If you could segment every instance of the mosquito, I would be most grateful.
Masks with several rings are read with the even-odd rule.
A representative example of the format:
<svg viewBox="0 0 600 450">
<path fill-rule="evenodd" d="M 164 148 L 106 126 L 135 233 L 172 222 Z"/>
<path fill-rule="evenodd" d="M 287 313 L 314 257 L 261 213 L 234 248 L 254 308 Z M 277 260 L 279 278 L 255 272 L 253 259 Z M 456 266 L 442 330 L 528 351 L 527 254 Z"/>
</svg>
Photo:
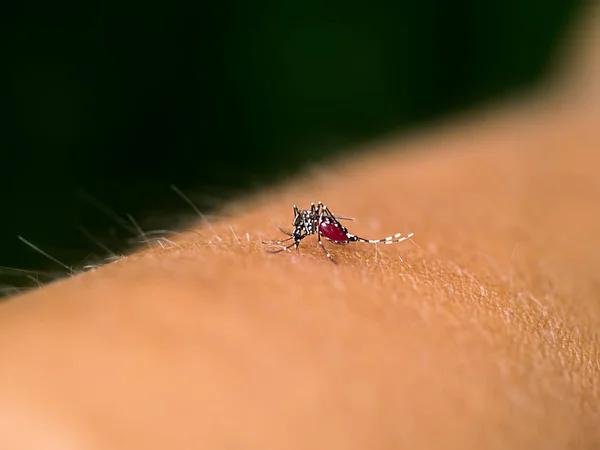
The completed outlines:
<svg viewBox="0 0 600 450">
<path fill-rule="evenodd" d="M 289 236 L 287 239 L 273 242 L 263 242 L 264 244 L 279 245 L 283 247 L 279 249 L 270 251 L 272 253 L 279 253 L 288 250 L 293 247 L 297 249 L 303 239 L 310 235 L 317 234 L 319 244 L 328 258 L 335 264 L 338 264 L 323 244 L 322 237 L 335 244 L 343 245 L 353 242 L 362 242 L 372 244 L 392 244 L 402 242 L 412 237 L 414 232 L 404 236 L 400 233 L 381 239 L 366 239 L 351 233 L 339 220 L 353 220 L 353 218 L 342 216 L 336 216 L 320 201 L 316 204 L 312 202 L 310 209 L 302 210 L 295 205 L 293 206 L 294 216 L 293 224 L 294 230 L 291 234 L 278 226 L 277 227 L 281 232 Z"/>
</svg>

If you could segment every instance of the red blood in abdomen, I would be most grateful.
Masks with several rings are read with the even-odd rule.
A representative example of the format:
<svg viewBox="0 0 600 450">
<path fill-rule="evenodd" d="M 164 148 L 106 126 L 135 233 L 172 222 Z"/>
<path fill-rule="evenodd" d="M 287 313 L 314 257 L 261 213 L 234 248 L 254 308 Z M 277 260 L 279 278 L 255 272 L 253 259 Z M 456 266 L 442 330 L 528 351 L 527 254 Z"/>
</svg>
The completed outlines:
<svg viewBox="0 0 600 450">
<path fill-rule="evenodd" d="M 345 233 L 337 226 L 333 223 L 328 221 L 320 223 L 320 231 L 322 235 L 334 242 L 339 243 L 347 243 L 349 240 Z"/>
</svg>

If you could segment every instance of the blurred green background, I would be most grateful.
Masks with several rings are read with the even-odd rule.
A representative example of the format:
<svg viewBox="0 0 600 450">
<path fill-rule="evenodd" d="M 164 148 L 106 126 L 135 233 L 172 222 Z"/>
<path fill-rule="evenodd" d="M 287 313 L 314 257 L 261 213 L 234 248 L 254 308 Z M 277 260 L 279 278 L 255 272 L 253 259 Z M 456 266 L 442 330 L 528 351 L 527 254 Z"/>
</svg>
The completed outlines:
<svg viewBox="0 0 600 450">
<path fill-rule="evenodd" d="M 84 235 L 83 227 L 116 253 L 129 246 L 133 235 L 83 198 L 93 196 L 122 216 L 130 213 L 145 228 L 171 227 L 192 210 L 168 187 L 174 183 L 207 212 L 243 191 L 269 184 L 310 164 L 390 131 L 399 131 L 498 98 L 539 81 L 583 2 L 551 0 L 359 1 L 332 2 L 288 1 L 159 2 L 154 0 L 21 2 L 5 0 L 0 4 L 1 99 L 0 130 L 2 219 L 0 223 L 0 265 L 32 269 L 61 269 L 16 239 L 21 234 L 67 264 L 79 267 L 107 253 Z M 0 287 L 32 281 L 8 276 L 4 270 Z"/>
</svg>

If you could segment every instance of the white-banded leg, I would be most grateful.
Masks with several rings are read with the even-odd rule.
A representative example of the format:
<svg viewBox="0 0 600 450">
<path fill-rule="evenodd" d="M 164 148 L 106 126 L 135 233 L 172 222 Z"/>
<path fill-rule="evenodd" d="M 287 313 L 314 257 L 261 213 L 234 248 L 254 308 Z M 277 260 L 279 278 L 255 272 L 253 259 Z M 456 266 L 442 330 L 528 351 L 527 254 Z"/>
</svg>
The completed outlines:
<svg viewBox="0 0 600 450">
<path fill-rule="evenodd" d="M 352 221 L 356 219 L 348 216 L 335 215 L 324 205 L 320 202 L 319 201 L 319 206 L 323 215 L 328 215 L 328 216 L 337 220 L 347 220 Z"/>
<path fill-rule="evenodd" d="M 355 219 L 343 216 L 336 216 L 329 210 L 327 206 L 319 202 L 319 203 L 321 207 L 321 212 L 323 216 L 327 216 L 337 221 L 337 219 L 348 220 L 353 220 Z"/>
<path fill-rule="evenodd" d="M 322 249 L 331 262 L 332 262 L 337 265 L 336 261 L 325 247 L 322 241 L 321 236 L 320 226 L 322 219 L 320 215 L 317 228 L 318 242 L 319 245 Z"/>
<path fill-rule="evenodd" d="M 267 250 L 268 253 L 275 254 L 287 251 L 292 247 L 296 246 L 297 249 L 297 243 L 295 242 L 293 243 L 276 250 Z"/>
<path fill-rule="evenodd" d="M 291 240 L 295 238 L 291 237 L 290 237 L 288 238 L 283 240 L 277 241 L 261 241 L 262 244 L 269 245 L 282 245 L 286 242 Z"/>
<path fill-rule="evenodd" d="M 316 214 L 320 217 L 322 214 L 322 209 L 323 205 L 321 201 L 318 201 L 316 208 L 314 204 L 315 203 L 311 203 L 311 210 L 312 210 L 314 214 Z M 313 207 L 314 209 L 314 210 L 312 209 Z"/>
<path fill-rule="evenodd" d="M 347 235 L 350 241 L 357 242 L 355 241 L 373 244 L 390 244 L 399 243 L 409 239 L 415 234 L 413 233 L 404 236 L 400 233 L 381 239 L 377 239 L 373 240 L 367 239 L 354 235 L 347 233 Z"/>
<path fill-rule="evenodd" d="M 275 227 L 284 234 L 290 237 L 288 238 L 283 240 L 277 241 L 262 241 L 262 244 L 271 245 L 281 245 L 288 241 L 292 239 L 294 239 L 294 237 L 293 233 L 291 233 L 285 230 L 280 226 L 276 224 L 274 224 Z"/>
<path fill-rule="evenodd" d="M 294 247 L 297 249 L 299 245 L 301 240 L 308 236 L 305 234 L 296 239 L 293 237 L 291 237 L 282 241 L 272 242 L 262 242 L 266 244 L 279 245 L 283 245 L 283 243 L 292 239 L 295 239 L 293 243 L 289 245 L 283 247 L 277 250 L 267 250 L 268 253 L 276 254 L 284 251 L 288 251 L 290 248 Z"/>
</svg>

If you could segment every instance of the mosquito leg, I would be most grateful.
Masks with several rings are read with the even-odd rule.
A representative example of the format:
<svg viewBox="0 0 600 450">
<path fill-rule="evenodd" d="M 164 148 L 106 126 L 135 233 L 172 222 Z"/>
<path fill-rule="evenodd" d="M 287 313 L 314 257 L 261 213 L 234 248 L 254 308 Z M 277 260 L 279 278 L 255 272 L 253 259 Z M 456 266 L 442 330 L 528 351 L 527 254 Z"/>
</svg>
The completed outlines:
<svg viewBox="0 0 600 450">
<path fill-rule="evenodd" d="M 355 220 L 355 218 L 344 216 L 332 216 L 337 220 L 347 220 L 351 221 Z"/>
<path fill-rule="evenodd" d="M 327 216 L 336 221 L 336 223 L 338 218 L 345 220 L 353 220 L 355 219 L 345 217 L 343 216 L 334 216 L 334 214 L 329 210 L 327 206 L 323 205 L 321 205 L 322 207 L 322 212 L 323 216 Z"/>
<path fill-rule="evenodd" d="M 332 257 L 328 250 L 327 250 L 323 244 L 321 237 L 320 225 L 323 217 L 319 217 L 318 228 L 317 226 L 318 243 L 321 248 L 329 259 L 329 260 L 335 264 L 337 264 L 336 260 Z"/>
<path fill-rule="evenodd" d="M 296 242 L 293 243 L 276 250 L 267 250 L 268 253 L 276 254 L 279 253 L 289 250 L 290 248 L 295 246 L 297 248 L 298 243 Z"/>
<path fill-rule="evenodd" d="M 291 237 L 292 235 L 293 237 L 293 234 L 285 230 L 281 227 L 279 225 L 275 225 L 276 228 L 280 231 L 286 235 Z"/>
<path fill-rule="evenodd" d="M 293 237 L 289 237 L 289 238 L 279 241 L 263 241 L 260 243 L 267 245 L 281 245 L 290 240 L 294 239 Z"/>
<path fill-rule="evenodd" d="M 275 245 L 280 245 L 287 241 L 292 240 L 290 239 L 295 239 L 293 243 L 286 246 L 278 250 L 266 250 L 270 253 L 278 253 L 289 250 L 290 248 L 294 247 L 297 249 L 302 239 L 303 239 L 309 235 L 305 234 L 297 238 L 291 237 L 282 241 L 275 242 L 269 243 Z"/>
<path fill-rule="evenodd" d="M 373 244 L 392 244 L 402 242 L 411 238 L 415 233 L 411 233 L 403 237 L 401 233 L 398 233 L 392 236 L 386 237 L 387 238 L 373 240 L 367 239 L 347 233 L 350 240 L 356 242 L 356 241 L 361 242 Z"/>
</svg>

